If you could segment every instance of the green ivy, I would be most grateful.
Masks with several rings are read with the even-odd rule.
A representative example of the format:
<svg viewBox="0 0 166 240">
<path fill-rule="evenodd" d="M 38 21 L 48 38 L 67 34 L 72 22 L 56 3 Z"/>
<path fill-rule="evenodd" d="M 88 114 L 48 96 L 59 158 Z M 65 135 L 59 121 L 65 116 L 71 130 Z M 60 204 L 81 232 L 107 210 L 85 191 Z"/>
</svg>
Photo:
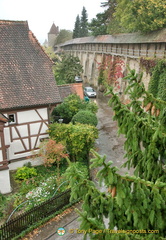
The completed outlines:
<svg viewBox="0 0 166 240">
<path fill-rule="evenodd" d="M 166 60 L 158 60 L 157 63 L 152 72 L 152 76 L 149 83 L 149 87 L 148 89 L 150 93 L 152 93 L 154 97 L 161 99 L 165 101 L 166 101 Z"/>
</svg>

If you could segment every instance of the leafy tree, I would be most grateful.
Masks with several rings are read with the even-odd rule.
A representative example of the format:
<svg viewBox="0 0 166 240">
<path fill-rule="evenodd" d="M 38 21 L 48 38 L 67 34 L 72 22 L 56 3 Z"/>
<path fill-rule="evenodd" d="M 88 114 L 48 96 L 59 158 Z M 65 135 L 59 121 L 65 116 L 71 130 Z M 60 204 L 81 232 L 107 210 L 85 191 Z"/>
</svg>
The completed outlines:
<svg viewBox="0 0 166 240">
<path fill-rule="evenodd" d="M 166 13 L 165 6 L 165 2 L 161 0 L 155 0 L 157 1 L 149 0 L 136 0 L 132 1 L 128 0 L 108 0 L 104 2 L 103 2 L 101 6 L 107 8 L 104 12 L 105 18 L 105 22 L 107 26 L 107 33 L 112 34 L 126 32 L 135 32 L 139 31 L 144 33 L 160 29 L 166 27 L 166 19 L 165 17 Z"/>
<path fill-rule="evenodd" d="M 73 38 L 79 38 L 80 36 L 80 30 L 81 28 L 80 23 L 80 19 L 79 15 L 77 15 L 75 24 L 73 32 Z"/>
<path fill-rule="evenodd" d="M 69 96 L 64 99 L 63 103 L 60 104 L 55 107 L 52 113 L 53 118 L 54 118 L 55 120 L 56 116 L 61 116 L 61 118 L 63 118 L 65 123 L 69 123 L 75 114 L 76 114 L 81 110 L 88 110 L 95 114 L 96 113 L 98 108 L 96 104 L 93 102 L 89 102 L 88 104 L 83 100 L 81 100 L 79 96 L 75 94 L 70 94 Z"/>
<path fill-rule="evenodd" d="M 142 32 L 148 32 L 160 29 L 165 27 L 166 25 L 166 20 L 165 16 L 166 12 L 165 7 L 165 2 L 161 0 L 155 0 L 157 1 L 149 0 L 137 0 L 133 1 L 127 0 L 118 0 L 118 4 L 117 6 L 115 15 L 118 20 L 120 23 L 120 25 L 128 31 L 131 32 L 141 31 Z"/>
<path fill-rule="evenodd" d="M 88 104 L 83 100 L 81 100 L 79 96 L 75 94 L 70 94 L 69 96 L 64 99 L 63 103 L 62 103 L 55 107 L 55 108 L 52 113 L 54 120 L 56 117 L 57 116 L 61 116 L 64 120 L 65 123 L 69 123 L 75 114 L 76 114 L 81 110 L 86 110 L 90 111 L 95 114 L 96 113 L 98 108 L 96 104 L 93 102 L 89 102 Z"/>
<path fill-rule="evenodd" d="M 96 115 L 93 113 L 89 111 L 85 110 L 81 110 L 76 114 L 74 115 L 71 122 L 74 123 L 74 124 L 79 122 L 79 123 L 92 125 L 93 126 L 97 126 L 98 121 Z"/>
<path fill-rule="evenodd" d="M 145 90 L 144 84 L 141 82 L 142 74 L 136 74 L 135 70 L 131 70 L 127 77 L 125 78 L 128 83 L 126 90 L 126 94 L 130 99 L 130 103 L 125 105 L 121 102 L 119 96 L 115 94 L 112 87 L 108 87 L 108 94 L 112 94 L 109 104 L 113 109 L 115 113 L 114 118 L 117 121 L 119 129 L 119 134 L 123 134 L 126 138 L 124 146 L 126 152 L 125 156 L 127 160 L 123 167 L 134 168 L 134 176 L 126 175 L 122 176 L 117 173 L 118 169 L 112 166 L 112 161 L 106 162 L 106 156 L 101 156 L 92 150 L 92 152 L 95 158 L 91 160 L 91 168 L 100 168 L 96 176 L 98 180 L 98 184 L 86 179 L 81 175 L 80 171 L 75 168 L 73 163 L 71 163 L 66 173 L 72 190 L 71 200 L 81 197 L 83 199 L 82 212 L 77 210 L 80 215 L 81 222 L 80 229 L 87 230 L 85 237 L 89 234 L 91 239 L 103 240 L 116 239 L 124 240 L 135 239 L 141 240 L 148 239 L 146 240 L 155 239 L 153 240 L 163 239 L 166 235 L 166 190 L 166 176 L 165 172 L 166 156 L 165 148 L 166 144 L 166 132 L 165 123 L 166 117 L 163 110 L 166 108 L 166 102 L 159 99 L 154 98 L 152 94 Z M 99 190 L 100 185 L 105 186 L 105 192 Z M 108 229 L 105 225 L 105 217 L 108 221 Z"/>
<path fill-rule="evenodd" d="M 66 148 L 72 161 L 81 161 L 88 164 L 89 162 L 89 154 L 91 147 L 92 149 L 95 141 L 95 140 L 98 136 L 98 129 L 93 126 L 92 126 L 85 124 L 75 124 L 75 125 L 71 123 L 67 124 L 61 124 L 55 123 L 50 125 L 49 129 L 49 133 L 51 138 L 52 139 L 59 143 L 59 142 L 66 146 Z"/>
<path fill-rule="evenodd" d="M 86 7 L 83 7 L 82 12 L 80 23 L 80 28 L 81 26 L 80 33 L 80 37 L 84 37 L 88 36 L 88 19 L 87 12 L 85 8 Z"/>
<path fill-rule="evenodd" d="M 57 168 L 57 181 L 59 184 L 60 178 L 60 164 L 62 160 L 63 159 L 68 157 L 68 153 L 67 155 L 65 147 L 63 144 L 55 142 L 57 141 L 50 139 L 45 141 L 40 145 L 39 157 L 41 157 L 43 161 L 45 166 L 53 166 L 51 165 L 56 164 Z"/>
<path fill-rule="evenodd" d="M 93 18 L 89 24 L 89 30 L 91 31 L 91 35 L 95 36 L 100 35 L 105 35 L 107 34 L 107 30 L 106 19 L 107 21 L 106 16 L 106 14 L 104 13 L 98 13 L 96 16 L 96 18 Z"/>
<path fill-rule="evenodd" d="M 72 39 L 73 32 L 72 34 L 72 32 L 68 30 L 63 29 L 61 30 L 60 31 L 56 39 L 56 40 L 55 44 L 59 44 L 64 43 L 64 42 Z"/>
<path fill-rule="evenodd" d="M 109 0 L 105 2 L 104 3 L 103 1 L 101 6 L 107 8 L 104 12 L 103 14 L 104 14 L 106 20 L 105 20 L 107 27 L 107 32 L 110 34 L 114 34 L 124 32 L 124 28 L 123 30 L 119 23 L 119 22 L 116 17 L 115 15 L 116 13 L 116 9 L 118 5 L 118 0 Z"/>
<path fill-rule="evenodd" d="M 74 115 L 80 110 L 82 105 L 82 101 L 78 95 L 74 94 L 70 94 L 69 96 L 64 99 L 63 103 L 60 104 L 55 107 L 52 113 L 52 115 L 55 119 L 56 116 L 61 116 L 61 118 L 63 118 L 65 123 L 69 123 Z"/>
<path fill-rule="evenodd" d="M 44 50 L 51 59 L 55 62 L 57 62 L 59 58 L 60 57 L 56 54 L 54 53 L 56 52 L 54 52 L 52 47 L 47 47 L 43 46 Z"/>
<path fill-rule="evenodd" d="M 73 83 L 75 82 L 75 76 L 79 76 L 83 71 L 83 67 L 80 63 L 80 61 L 78 57 L 75 57 L 71 55 L 66 54 L 62 55 L 58 62 L 56 64 L 54 68 L 54 73 L 56 80 L 57 84 L 60 85 L 60 84 Z"/>
</svg>

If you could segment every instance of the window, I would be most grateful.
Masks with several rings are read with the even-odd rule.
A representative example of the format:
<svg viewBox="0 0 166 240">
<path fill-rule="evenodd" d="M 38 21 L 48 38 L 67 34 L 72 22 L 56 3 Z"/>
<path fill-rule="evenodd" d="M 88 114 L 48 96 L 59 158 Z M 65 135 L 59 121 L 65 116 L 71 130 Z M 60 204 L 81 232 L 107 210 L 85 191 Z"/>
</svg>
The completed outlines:
<svg viewBox="0 0 166 240">
<path fill-rule="evenodd" d="M 9 114 L 8 116 L 9 120 L 9 124 L 15 124 L 16 122 L 16 115 L 14 114 Z"/>
</svg>

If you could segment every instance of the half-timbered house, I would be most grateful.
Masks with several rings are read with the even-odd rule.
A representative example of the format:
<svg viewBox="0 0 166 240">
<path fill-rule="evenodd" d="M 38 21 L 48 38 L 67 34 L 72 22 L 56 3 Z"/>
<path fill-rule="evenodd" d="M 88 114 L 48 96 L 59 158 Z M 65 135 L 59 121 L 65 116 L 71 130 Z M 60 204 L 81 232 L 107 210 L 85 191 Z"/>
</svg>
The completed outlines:
<svg viewBox="0 0 166 240">
<path fill-rule="evenodd" d="M 10 184 L 4 188 L 3 186 L 9 180 L 5 180 L 3 175 L 4 171 L 8 171 L 22 165 L 24 161 L 27 157 L 31 156 L 33 151 L 37 151 L 40 143 L 44 138 L 48 137 L 47 130 L 50 119 L 49 118 L 51 109 L 61 102 L 61 98 L 52 71 L 52 67 L 53 63 L 30 30 L 26 21 L 0 21 L 0 37 L 1 41 L 0 48 L 0 111 L 0 119 L 0 191 L 4 193 L 9 192 Z M 7 174 L 10 174 L 6 172 L 6 179 L 8 178 Z"/>
</svg>

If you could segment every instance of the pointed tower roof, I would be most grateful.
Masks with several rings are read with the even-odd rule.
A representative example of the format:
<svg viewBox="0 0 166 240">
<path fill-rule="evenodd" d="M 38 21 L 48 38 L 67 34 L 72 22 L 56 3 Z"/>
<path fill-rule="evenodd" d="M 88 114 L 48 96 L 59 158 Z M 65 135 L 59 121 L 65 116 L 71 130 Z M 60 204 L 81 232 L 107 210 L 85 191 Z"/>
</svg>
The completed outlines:
<svg viewBox="0 0 166 240">
<path fill-rule="evenodd" d="M 59 27 L 58 26 L 56 27 L 57 26 L 53 23 L 51 28 L 48 34 L 59 34 Z"/>
</svg>

